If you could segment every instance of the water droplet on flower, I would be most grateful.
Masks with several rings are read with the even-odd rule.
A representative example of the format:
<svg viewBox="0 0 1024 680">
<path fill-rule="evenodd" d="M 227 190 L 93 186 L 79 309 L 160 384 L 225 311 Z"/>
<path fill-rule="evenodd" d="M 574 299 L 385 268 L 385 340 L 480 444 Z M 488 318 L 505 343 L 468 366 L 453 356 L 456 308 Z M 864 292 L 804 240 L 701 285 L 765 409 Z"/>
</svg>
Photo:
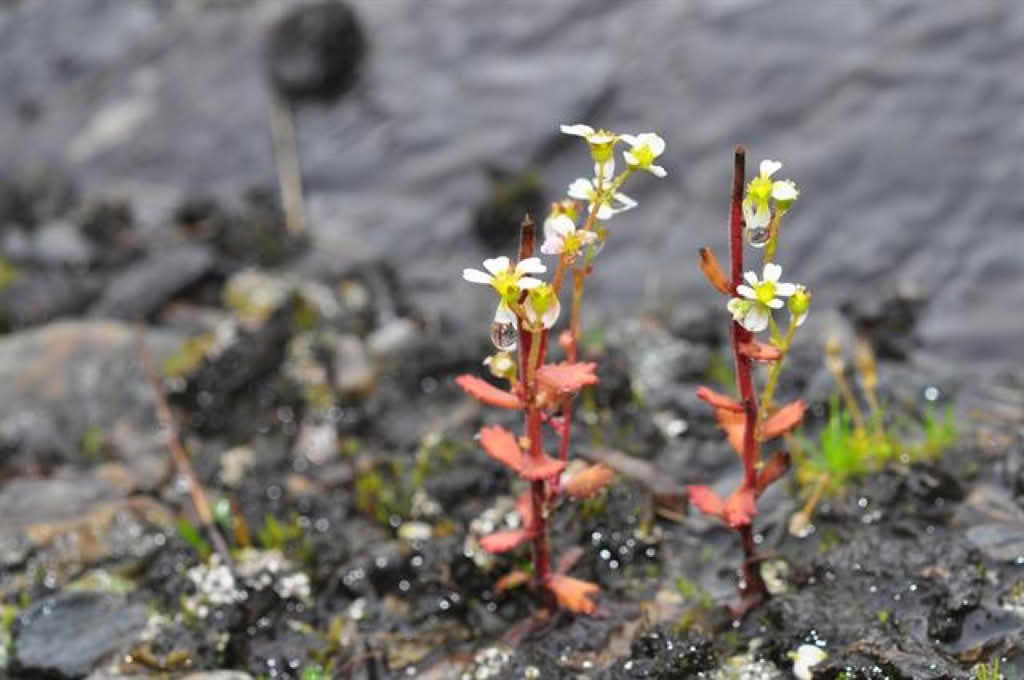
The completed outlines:
<svg viewBox="0 0 1024 680">
<path fill-rule="evenodd" d="M 764 247 L 771 239 L 771 229 L 766 225 L 761 227 L 747 228 L 745 232 L 747 242 L 753 247 L 758 248 Z"/>
<path fill-rule="evenodd" d="M 515 349 L 517 345 L 517 331 L 516 324 L 496 321 L 492 323 L 490 330 L 490 335 L 492 342 L 497 349 L 501 351 L 511 351 Z"/>
</svg>

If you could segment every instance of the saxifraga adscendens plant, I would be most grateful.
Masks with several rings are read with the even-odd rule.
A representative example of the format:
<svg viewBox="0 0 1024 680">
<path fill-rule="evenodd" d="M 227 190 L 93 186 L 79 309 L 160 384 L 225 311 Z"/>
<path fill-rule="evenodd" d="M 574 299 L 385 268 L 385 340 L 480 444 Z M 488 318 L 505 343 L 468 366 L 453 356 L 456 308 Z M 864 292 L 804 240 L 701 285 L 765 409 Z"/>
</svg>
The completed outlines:
<svg viewBox="0 0 1024 680">
<path fill-rule="evenodd" d="M 812 296 L 804 286 L 781 282 L 782 269 L 774 260 L 779 240 L 779 224 L 799 195 L 795 184 L 789 180 L 775 180 L 771 177 L 782 167 L 780 162 L 762 160 L 758 174 L 745 188 L 745 149 L 736 147 L 729 222 L 731 272 L 728 279 L 709 248 L 701 249 L 701 268 L 714 288 L 730 298 L 726 306 L 731 315 L 730 342 L 735 364 L 738 400 L 701 386 L 697 395 L 712 406 L 717 420 L 744 465 L 743 482 L 724 500 L 708 486 L 692 486 L 688 489 L 691 502 L 704 513 L 721 519 L 740 534 L 744 556 L 739 583 L 740 600 L 731 608 L 738 617 L 768 597 L 760 569 L 752 526 L 757 513 L 756 502 L 764 490 L 786 472 L 791 461 L 788 452 L 780 451 L 766 459 L 761 456 L 761 444 L 788 433 L 800 423 L 807 407 L 800 399 L 778 409 L 773 401 L 781 370 L 796 330 L 805 321 Z M 744 271 L 744 240 L 762 252 L 763 268 L 760 278 L 755 271 Z M 771 367 L 759 400 L 755 393 L 753 363 L 766 363 Z M 783 332 L 775 319 L 774 312 L 788 307 L 788 325 Z M 755 336 L 767 330 L 771 336 L 768 343 L 759 342 Z"/>
<path fill-rule="evenodd" d="M 456 379 L 460 387 L 483 404 L 524 412 L 524 435 L 519 437 L 499 426 L 482 427 L 478 437 L 486 454 L 509 468 L 530 485 L 516 501 L 521 527 L 488 535 L 481 540 L 481 547 L 492 553 L 501 553 L 531 543 L 533 572 L 515 571 L 498 580 L 498 590 L 529 582 L 542 593 L 546 602 L 576 613 L 593 614 L 598 607 L 592 598 L 600 591 L 598 585 L 566 575 L 575 560 L 565 555 L 553 569 L 547 533 L 547 520 L 560 494 L 582 499 L 598 492 L 612 480 L 613 472 L 602 464 L 588 466 L 563 484 L 562 478 L 569 456 L 573 396 L 585 386 L 597 384 L 596 363 L 578 361 L 581 306 L 585 280 L 593 272 L 594 260 L 608 237 L 607 223 L 617 214 L 635 207 L 637 203 L 620 191 L 625 181 L 639 170 L 664 178 L 666 171 L 655 162 L 666 146 L 658 134 L 617 134 L 585 125 L 562 125 L 562 133 L 584 138 L 589 147 L 594 165 L 594 178 L 578 178 L 569 186 L 567 199 L 554 204 L 545 221 L 541 254 L 558 257 L 550 283 L 536 277 L 548 270 L 536 255 L 536 229 L 528 216 L 523 222 L 517 262 L 503 256 L 484 261 L 484 270 L 465 269 L 462 276 L 468 281 L 491 286 L 499 298 L 490 334 L 498 353 L 484 360 L 493 376 L 508 383 L 505 390 L 474 376 L 464 375 Z M 549 336 L 561 313 L 560 297 L 566 277 L 571 277 L 570 320 L 558 341 L 567 359 L 558 363 L 548 362 Z M 543 452 L 542 425 L 547 424 L 560 440 L 557 457 Z M 616 176 L 615 150 L 621 143 L 629 146 L 622 152 L 626 167 Z"/>
</svg>

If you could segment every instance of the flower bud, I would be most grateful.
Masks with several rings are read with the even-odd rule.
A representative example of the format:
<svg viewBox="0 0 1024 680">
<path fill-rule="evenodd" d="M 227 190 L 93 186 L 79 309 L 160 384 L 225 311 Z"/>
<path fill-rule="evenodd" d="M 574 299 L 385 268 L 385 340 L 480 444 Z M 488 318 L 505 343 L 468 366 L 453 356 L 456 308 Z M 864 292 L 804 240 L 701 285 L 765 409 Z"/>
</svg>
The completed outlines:
<svg viewBox="0 0 1024 680">
<path fill-rule="evenodd" d="M 511 380 L 516 379 L 517 368 L 516 363 L 511 354 L 507 352 L 498 352 L 493 355 L 486 358 L 483 362 L 489 369 L 491 373 L 494 377 Z"/>
<path fill-rule="evenodd" d="M 811 301 L 812 294 L 805 286 L 797 284 L 795 293 L 788 298 L 787 304 L 796 326 L 801 326 L 806 319 Z"/>
</svg>

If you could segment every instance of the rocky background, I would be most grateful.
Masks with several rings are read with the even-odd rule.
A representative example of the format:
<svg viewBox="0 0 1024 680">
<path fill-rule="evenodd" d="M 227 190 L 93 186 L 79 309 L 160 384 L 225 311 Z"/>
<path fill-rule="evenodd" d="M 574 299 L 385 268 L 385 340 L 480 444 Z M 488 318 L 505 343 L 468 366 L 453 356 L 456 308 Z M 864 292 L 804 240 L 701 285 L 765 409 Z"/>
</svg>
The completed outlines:
<svg viewBox="0 0 1024 680">
<path fill-rule="evenodd" d="M 104 678 L 196 674 L 206 677 L 783 678 L 800 643 L 823 646 L 831 655 L 816 677 L 960 678 L 977 662 L 1000 655 L 1015 678 L 1024 623 L 1024 461 L 1019 307 L 1024 301 L 1022 165 L 1024 10 L 1009 2 L 758 2 L 535 0 L 496 5 L 465 0 L 316 3 L 220 0 L 0 0 L 0 606 L 0 670 L 15 677 Z M 820 340 L 826 332 L 869 337 L 882 359 L 883 390 L 896 418 L 919 423 L 928 404 L 954 404 L 964 437 L 944 459 L 882 472 L 823 507 L 813 536 L 795 540 L 785 526 L 800 501 L 786 488 L 765 499 L 761 539 L 777 558 L 777 598 L 734 630 L 716 605 L 731 596 L 738 550 L 732 535 L 701 517 L 656 515 L 686 482 L 732 483 L 736 462 L 692 390 L 718 371 L 726 316 L 694 265 L 698 245 L 722 249 L 732 144 L 746 143 L 753 159 L 779 158 L 804 191 L 785 231 L 781 258 L 788 275 L 814 287 L 814 307 L 786 392 L 809 399 L 818 425 L 833 387 L 821 364 Z M 481 555 L 475 538 L 507 522 L 515 489 L 471 443 L 477 425 L 495 420 L 453 390 L 451 376 L 480 370 L 492 300 L 460 280 L 461 268 L 512 248 L 522 212 L 541 213 L 588 164 L 580 142 L 556 134 L 561 122 L 588 122 L 625 131 L 657 130 L 668 141 L 666 181 L 638 178 L 629 191 L 641 206 L 619 217 L 588 289 L 588 351 L 601 361 L 601 384 L 579 409 L 581 449 L 616 448 L 642 464 L 595 506 L 561 511 L 558 546 L 584 548 L 578 573 L 602 584 L 604 618 L 553 620 L 544 635 L 516 642 L 508 636 L 535 606 L 528 593 L 494 594 L 493 580 L 516 562 Z M 187 487 L 172 466 L 144 366 L 148 355 L 233 553 L 230 568 L 197 532 Z M 307 233 L 287 233 L 271 131 L 272 111 L 292 116 L 305 194 Z"/>
</svg>

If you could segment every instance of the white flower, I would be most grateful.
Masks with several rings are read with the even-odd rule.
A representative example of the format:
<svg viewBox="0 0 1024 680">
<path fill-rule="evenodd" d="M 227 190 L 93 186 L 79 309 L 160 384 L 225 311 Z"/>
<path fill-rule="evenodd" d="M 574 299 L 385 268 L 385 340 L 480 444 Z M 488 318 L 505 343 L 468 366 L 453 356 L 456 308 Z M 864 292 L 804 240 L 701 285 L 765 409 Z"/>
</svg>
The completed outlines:
<svg viewBox="0 0 1024 680">
<path fill-rule="evenodd" d="M 755 333 L 765 330 L 768 326 L 771 313 L 770 308 L 752 301 L 739 298 L 732 298 L 728 303 L 727 308 L 733 316 L 733 320 L 749 331 Z"/>
<path fill-rule="evenodd" d="M 623 152 L 624 158 L 630 167 L 648 171 L 660 178 L 664 177 L 668 174 L 662 166 L 653 164 L 654 160 L 664 152 L 666 144 L 660 136 L 654 133 L 643 133 L 636 135 L 623 134 L 619 137 L 633 148 Z"/>
<path fill-rule="evenodd" d="M 776 296 L 788 297 L 794 294 L 797 289 L 793 283 L 780 283 L 779 279 L 782 272 L 782 267 L 774 263 L 766 263 L 763 270 L 763 280 L 759 281 L 757 275 L 752 271 L 745 272 L 744 278 L 749 285 L 741 285 L 737 287 L 737 291 L 741 296 L 767 306 L 773 309 L 781 309 L 785 303 Z"/>
<path fill-rule="evenodd" d="M 798 291 L 795 284 L 778 282 L 782 272 L 781 266 L 773 263 L 769 263 L 764 266 L 762 281 L 753 271 L 749 271 L 743 276 L 747 283 L 737 287 L 737 292 L 741 297 L 731 299 L 727 306 L 735 321 L 751 332 L 759 332 L 768 327 L 773 309 L 781 309 L 785 304 L 779 297 L 789 297 Z"/>
<path fill-rule="evenodd" d="M 759 229 L 768 226 L 770 219 L 770 209 L 768 203 L 757 203 L 748 197 L 742 201 L 742 208 L 746 229 Z"/>
<path fill-rule="evenodd" d="M 613 143 L 618 138 L 615 134 L 606 130 L 599 130 L 595 131 L 591 126 L 583 124 L 575 124 L 571 125 L 561 124 L 560 131 L 565 134 L 583 137 L 590 145 L 603 145 Z"/>
<path fill-rule="evenodd" d="M 612 159 L 613 149 L 619 138 L 616 134 L 606 130 L 594 130 L 591 126 L 583 124 L 563 125 L 559 127 L 563 133 L 584 138 L 590 147 L 592 156 L 596 163 L 604 163 Z"/>
<path fill-rule="evenodd" d="M 616 214 L 630 209 L 638 205 L 635 201 L 624 194 L 616 192 L 611 198 L 606 192 L 599 192 L 595 185 L 597 180 L 592 181 L 584 178 L 579 178 L 570 185 L 567 193 L 572 198 L 588 202 L 590 212 L 597 211 L 597 218 L 601 220 L 607 220 Z M 612 206 L 612 200 L 616 202 L 616 206 Z"/>
<path fill-rule="evenodd" d="M 796 200 L 799 193 L 795 184 L 790 180 L 772 180 L 772 176 L 783 166 L 779 161 L 764 160 L 760 163 L 759 176 L 755 178 L 749 183 L 747 192 L 749 197 L 757 204 L 767 204 L 769 199 L 786 202 Z"/>
<path fill-rule="evenodd" d="M 563 214 L 549 216 L 544 223 L 544 231 L 545 239 L 540 249 L 543 254 L 556 255 L 564 254 L 571 257 L 575 255 L 580 249 L 598 239 L 597 233 L 592 231 L 578 230 L 571 218 Z"/>
<path fill-rule="evenodd" d="M 793 660 L 793 673 L 798 680 L 812 680 L 812 667 L 819 664 L 827 658 L 827 653 L 815 645 L 803 644 L 798 648 L 796 652 L 790 652 L 789 655 Z"/>
<path fill-rule="evenodd" d="M 503 256 L 485 260 L 483 265 L 487 272 L 474 269 L 463 269 L 463 278 L 471 282 L 489 285 L 497 292 L 501 299 L 495 314 L 494 321 L 502 323 L 515 323 L 516 317 L 508 304 L 517 302 L 521 291 L 535 288 L 543 284 L 541 280 L 527 275 L 544 273 L 546 268 L 538 257 L 525 258 L 513 268 L 508 257 Z"/>
</svg>

